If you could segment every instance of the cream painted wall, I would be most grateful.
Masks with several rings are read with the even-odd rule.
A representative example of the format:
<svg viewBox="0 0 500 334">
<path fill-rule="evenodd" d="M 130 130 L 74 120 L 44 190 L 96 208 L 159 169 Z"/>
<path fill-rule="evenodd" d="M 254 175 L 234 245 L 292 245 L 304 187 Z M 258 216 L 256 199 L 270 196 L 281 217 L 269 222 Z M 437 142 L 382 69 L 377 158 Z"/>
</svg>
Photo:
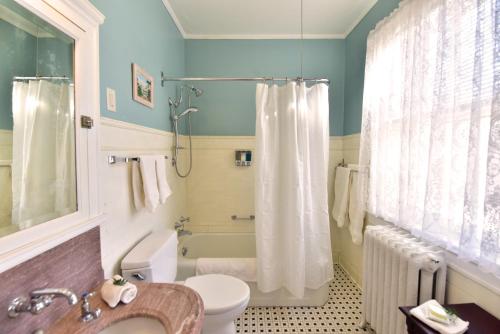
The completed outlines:
<svg viewBox="0 0 500 334">
<path fill-rule="evenodd" d="M 143 154 L 157 154 L 168 155 L 171 159 L 172 133 L 105 118 L 101 118 L 101 147 L 100 158 L 101 162 L 100 171 L 101 195 L 103 211 L 107 216 L 105 222 L 101 226 L 101 240 L 103 269 L 107 278 L 119 270 L 121 260 L 135 244 L 151 231 L 164 228 L 173 228 L 173 223 L 182 215 L 187 215 L 186 198 L 186 181 L 176 176 L 170 158 L 167 162 L 167 179 L 173 193 L 167 200 L 166 204 L 160 205 L 154 213 L 150 213 L 144 210 L 139 212 L 135 209 L 132 201 L 131 178 L 131 164 L 108 165 L 107 160 L 107 155 L 136 156 Z"/>
<path fill-rule="evenodd" d="M 246 216 L 254 214 L 254 167 L 236 167 L 234 161 L 234 150 L 245 149 L 255 151 L 255 136 L 194 136 L 192 140 L 193 146 L 193 167 L 191 175 L 187 178 L 188 208 L 191 223 L 185 227 L 192 232 L 216 232 L 229 233 L 254 232 L 254 222 L 238 221 L 231 221 L 231 215 Z M 337 164 L 342 161 L 343 147 L 342 137 L 330 137 L 330 144 L 329 185 L 329 204 L 333 201 L 332 185 L 333 173 Z M 332 247 L 335 256 L 340 249 L 339 241 L 332 228 Z"/>
<path fill-rule="evenodd" d="M 248 216 L 254 213 L 254 167 L 236 167 L 234 161 L 234 150 L 239 149 L 246 149 L 254 151 L 255 145 L 254 137 L 240 136 L 236 137 L 200 136 L 192 136 L 193 150 L 193 166 L 191 174 L 187 179 L 188 203 L 188 209 L 191 222 L 186 228 L 194 232 L 254 232 L 254 223 L 245 221 L 232 221 L 230 217 L 234 214 L 241 216 Z"/>
<path fill-rule="evenodd" d="M 152 154 L 154 153 L 171 155 L 172 137 L 171 133 L 113 120 L 101 118 L 101 195 L 104 212 L 108 214 L 106 221 L 101 227 L 101 234 L 103 265 L 107 277 L 118 271 L 121 259 L 140 239 L 152 230 L 168 227 L 172 228 L 173 223 L 181 215 L 191 215 L 191 221 L 185 228 L 194 232 L 219 232 L 227 233 L 254 232 L 254 223 L 234 222 L 230 219 L 231 214 L 249 215 L 254 213 L 253 200 L 254 168 L 235 167 L 234 162 L 234 149 L 255 149 L 255 137 L 231 137 L 197 136 L 193 137 L 193 173 L 186 179 L 178 178 L 169 160 L 167 167 L 167 179 L 174 193 L 165 205 L 161 205 L 155 213 L 138 212 L 133 208 L 130 180 L 130 164 L 111 166 L 107 164 L 106 159 L 109 154 L 128 155 Z M 481 284 L 475 277 L 474 270 L 465 270 L 456 264 L 449 270 L 448 278 L 447 301 L 451 303 L 466 302 L 474 302 L 500 318 L 500 287 L 494 284 Z M 339 230 L 332 222 L 332 247 L 334 256 L 353 278 L 356 282 L 361 283 L 362 263 L 362 247 L 354 245 L 351 241 L 349 232 L 344 228 Z M 329 194 L 330 206 L 333 200 L 332 185 L 336 165 L 343 159 L 348 163 L 356 163 L 358 159 L 359 145 L 359 135 L 330 138 Z M 183 152 L 184 169 L 188 152 Z M 183 137 L 183 146 L 187 144 Z"/>
<path fill-rule="evenodd" d="M 462 263 L 455 259 L 448 269 L 446 300 L 447 303 L 462 303 L 473 302 L 479 305 L 500 319 L 500 280 L 480 272 L 478 268 L 472 264 L 466 263 Z M 337 233 L 340 240 L 340 263 L 357 283 L 361 286 L 362 266 L 363 261 L 362 252 L 362 246 L 357 246 L 352 243 L 350 234 L 346 228 L 335 228 L 335 232 Z M 348 135 L 343 137 L 343 157 L 347 163 L 357 163 L 359 155 L 359 134 Z M 371 218 L 369 224 L 377 224 L 377 219 Z"/>
</svg>

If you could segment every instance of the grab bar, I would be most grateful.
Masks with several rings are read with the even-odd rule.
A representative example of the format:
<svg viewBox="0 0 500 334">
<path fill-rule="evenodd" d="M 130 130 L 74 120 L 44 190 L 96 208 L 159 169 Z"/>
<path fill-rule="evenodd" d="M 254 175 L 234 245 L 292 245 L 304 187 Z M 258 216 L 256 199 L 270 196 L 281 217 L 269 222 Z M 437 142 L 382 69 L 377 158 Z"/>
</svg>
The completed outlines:
<svg viewBox="0 0 500 334">
<path fill-rule="evenodd" d="M 246 217 L 240 217 L 236 215 L 232 215 L 231 218 L 233 220 L 255 220 L 255 215 L 251 215 Z"/>
<path fill-rule="evenodd" d="M 12 165 L 12 161 L 10 160 L 0 160 L 0 167 L 11 167 Z"/>
</svg>

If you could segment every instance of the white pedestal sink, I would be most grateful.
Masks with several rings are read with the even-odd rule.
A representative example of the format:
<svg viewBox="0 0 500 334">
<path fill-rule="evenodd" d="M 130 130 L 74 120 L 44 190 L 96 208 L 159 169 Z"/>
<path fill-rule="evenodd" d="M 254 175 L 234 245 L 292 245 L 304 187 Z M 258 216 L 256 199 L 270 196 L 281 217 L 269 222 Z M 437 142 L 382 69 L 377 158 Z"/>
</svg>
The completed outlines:
<svg viewBox="0 0 500 334">
<path fill-rule="evenodd" d="M 162 323 L 158 320 L 153 318 L 141 317 L 132 317 L 134 318 L 125 319 L 117 322 L 111 325 L 99 332 L 99 334 L 168 334 L 165 329 Z"/>
</svg>

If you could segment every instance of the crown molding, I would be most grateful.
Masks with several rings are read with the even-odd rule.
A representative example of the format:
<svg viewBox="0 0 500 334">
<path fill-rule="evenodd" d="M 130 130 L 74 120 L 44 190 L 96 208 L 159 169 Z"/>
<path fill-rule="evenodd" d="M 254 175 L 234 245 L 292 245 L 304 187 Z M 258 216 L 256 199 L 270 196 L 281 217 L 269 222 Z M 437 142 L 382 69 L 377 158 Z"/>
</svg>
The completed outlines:
<svg viewBox="0 0 500 334">
<path fill-rule="evenodd" d="M 74 23 L 85 30 L 101 25 L 105 21 L 105 17 L 89 0 L 41 0 L 45 3 Z M 32 1 L 30 0 L 22 0 L 25 1 Z"/>
<path fill-rule="evenodd" d="M 282 39 L 286 40 L 297 39 L 301 39 L 301 34 L 257 34 L 253 35 L 237 34 L 192 34 L 185 31 L 171 4 L 169 0 L 162 0 L 163 3 L 179 31 L 184 39 L 229 40 L 277 40 Z M 304 34 L 303 39 L 322 39 L 326 40 L 341 39 L 345 39 L 351 33 L 378 1 L 379 0 L 370 0 L 357 19 L 353 23 L 344 33 L 336 34 Z"/>
<path fill-rule="evenodd" d="M 185 39 L 195 39 L 218 40 L 294 40 L 301 39 L 302 36 L 299 34 L 276 34 L 254 35 L 240 35 L 232 34 L 228 35 L 220 34 L 186 34 Z M 303 38 L 312 40 L 319 39 L 343 39 L 347 36 L 344 34 L 304 34 Z"/>
<path fill-rule="evenodd" d="M 1 4 L 0 6 L 0 19 L 5 21 L 31 35 L 35 37 L 42 38 L 49 38 L 54 36 L 49 33 L 44 31 L 40 31 L 39 27 L 34 23 Z"/>
<path fill-rule="evenodd" d="M 374 6 L 377 2 L 379 0 L 371 0 L 370 2 L 369 0 L 366 6 L 361 13 L 357 19 L 358 20 L 355 20 L 348 30 L 344 33 L 344 38 L 348 38 L 347 37 L 357 26 L 363 19 Z"/>
<path fill-rule="evenodd" d="M 188 38 L 186 33 L 173 9 L 173 8 L 170 3 L 169 0 L 162 0 L 163 3 L 179 31 L 184 39 L 186 39 Z"/>
</svg>

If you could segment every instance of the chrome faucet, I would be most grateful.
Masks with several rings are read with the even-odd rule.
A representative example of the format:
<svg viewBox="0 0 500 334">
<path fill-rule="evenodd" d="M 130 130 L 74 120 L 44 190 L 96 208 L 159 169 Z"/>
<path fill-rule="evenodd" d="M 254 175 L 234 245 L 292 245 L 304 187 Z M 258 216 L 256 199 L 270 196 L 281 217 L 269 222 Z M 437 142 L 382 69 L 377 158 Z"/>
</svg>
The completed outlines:
<svg viewBox="0 0 500 334">
<path fill-rule="evenodd" d="M 178 232 L 178 237 L 181 237 L 185 235 L 192 235 L 192 232 L 187 230 L 181 230 L 176 232 Z"/>
<path fill-rule="evenodd" d="M 185 217 L 181 216 L 179 220 L 180 221 L 175 222 L 174 227 L 178 234 L 178 237 L 181 237 L 185 235 L 190 235 L 193 233 L 189 231 L 184 229 L 186 227 L 184 226 L 186 222 L 190 222 L 190 217 Z"/>
<path fill-rule="evenodd" d="M 47 289 L 43 289 L 32 291 L 30 294 L 30 298 L 22 297 L 18 297 L 12 300 L 8 308 L 8 316 L 11 318 L 16 318 L 20 313 L 29 312 L 32 314 L 38 314 L 52 303 L 54 298 L 66 298 L 69 305 L 74 305 L 78 302 L 78 298 L 71 290 L 64 288 L 49 288 Z"/>
<path fill-rule="evenodd" d="M 95 291 L 90 293 L 85 293 L 82 295 L 81 314 L 81 321 L 86 322 L 96 319 L 101 315 L 101 309 L 97 308 L 96 309 L 92 311 L 91 308 L 90 304 L 89 299 L 95 295 Z"/>
<path fill-rule="evenodd" d="M 181 216 L 179 220 L 180 223 L 190 222 L 190 217 L 185 217 Z"/>
</svg>

